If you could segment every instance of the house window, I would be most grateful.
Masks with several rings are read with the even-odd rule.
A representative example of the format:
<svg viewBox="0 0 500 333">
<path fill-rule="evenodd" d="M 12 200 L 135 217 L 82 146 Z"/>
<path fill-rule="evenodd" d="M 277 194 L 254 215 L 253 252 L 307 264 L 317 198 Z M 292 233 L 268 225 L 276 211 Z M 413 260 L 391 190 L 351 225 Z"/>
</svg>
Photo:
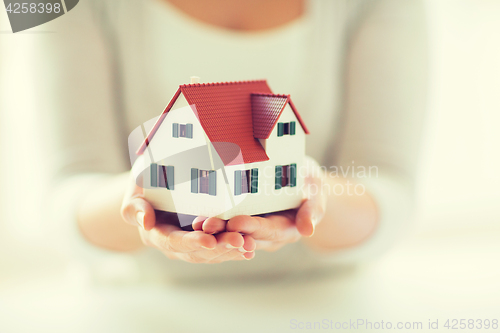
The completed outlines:
<svg viewBox="0 0 500 333">
<path fill-rule="evenodd" d="M 195 168 L 191 168 L 191 193 L 204 193 L 215 196 L 216 194 L 216 170 L 199 170 Z"/>
<path fill-rule="evenodd" d="M 208 194 L 209 192 L 209 171 L 203 170 L 199 170 L 199 193 L 204 193 Z"/>
<path fill-rule="evenodd" d="M 235 170 L 235 180 L 234 195 L 238 195 L 246 193 L 258 193 L 258 170 L 259 169 L 255 168 L 250 170 Z"/>
<path fill-rule="evenodd" d="M 278 123 L 278 137 L 280 137 L 284 135 L 295 135 L 295 132 L 296 122 L 294 121 L 290 122 L 284 123 Z"/>
<path fill-rule="evenodd" d="M 159 165 L 154 162 L 151 166 L 151 187 L 160 187 L 165 188 L 170 190 L 174 190 L 174 167 L 172 166 Z"/>
<path fill-rule="evenodd" d="M 279 165 L 275 167 L 275 189 L 280 189 L 285 186 L 296 187 L 296 178 L 297 170 L 296 164 L 291 164 L 289 165 Z"/>
<path fill-rule="evenodd" d="M 173 123 L 172 132 L 173 137 L 177 138 L 181 137 L 188 138 L 193 138 L 193 125 L 188 123 L 189 124 L 185 124 Z"/>
</svg>

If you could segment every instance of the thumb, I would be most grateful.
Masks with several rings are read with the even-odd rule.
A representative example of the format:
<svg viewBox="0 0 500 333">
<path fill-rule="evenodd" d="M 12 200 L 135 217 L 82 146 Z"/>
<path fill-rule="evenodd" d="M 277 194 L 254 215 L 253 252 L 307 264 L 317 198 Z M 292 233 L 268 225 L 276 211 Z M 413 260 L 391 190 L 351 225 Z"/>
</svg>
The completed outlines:
<svg viewBox="0 0 500 333">
<path fill-rule="evenodd" d="M 309 237 L 313 235 L 316 225 L 320 222 L 324 215 L 326 207 L 326 196 L 322 193 L 325 174 L 318 163 L 313 159 L 307 156 L 306 157 L 306 166 L 307 174 L 305 178 L 304 187 L 303 188 L 306 200 L 304 200 L 297 213 L 296 218 L 296 225 L 297 229 L 302 236 Z"/>
<path fill-rule="evenodd" d="M 122 208 L 121 213 L 124 220 L 131 225 L 138 226 L 146 230 L 151 230 L 155 225 L 156 220 L 154 208 L 142 197 L 132 197 Z"/>
<path fill-rule="evenodd" d="M 323 215 L 322 210 L 321 204 L 316 201 L 318 200 L 308 199 L 301 205 L 297 213 L 296 218 L 296 225 L 297 229 L 302 236 L 309 237 L 313 235 L 316 226 L 320 221 Z"/>
</svg>

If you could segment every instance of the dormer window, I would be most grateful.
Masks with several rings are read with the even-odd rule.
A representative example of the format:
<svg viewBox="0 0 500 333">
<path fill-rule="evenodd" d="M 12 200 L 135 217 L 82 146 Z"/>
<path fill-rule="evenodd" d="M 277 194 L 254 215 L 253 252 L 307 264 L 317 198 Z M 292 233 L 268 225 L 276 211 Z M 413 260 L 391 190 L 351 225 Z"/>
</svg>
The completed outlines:
<svg viewBox="0 0 500 333">
<path fill-rule="evenodd" d="M 185 124 L 173 123 L 172 132 L 173 137 L 176 138 L 182 137 L 187 138 L 193 138 L 193 125 L 188 123 L 189 124 Z"/>
<path fill-rule="evenodd" d="M 295 132 L 296 122 L 294 121 L 291 122 L 281 123 L 278 123 L 278 137 L 280 137 L 284 135 L 295 135 Z"/>
</svg>

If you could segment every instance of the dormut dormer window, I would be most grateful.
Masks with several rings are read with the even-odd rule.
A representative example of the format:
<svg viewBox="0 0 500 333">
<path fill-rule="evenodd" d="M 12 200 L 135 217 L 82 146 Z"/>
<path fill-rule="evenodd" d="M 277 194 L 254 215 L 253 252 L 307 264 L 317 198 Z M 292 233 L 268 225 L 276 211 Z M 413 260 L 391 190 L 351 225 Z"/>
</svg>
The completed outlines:
<svg viewBox="0 0 500 333">
<path fill-rule="evenodd" d="M 284 123 L 280 122 L 278 124 L 278 137 L 280 137 L 284 135 L 295 135 L 295 131 L 296 123 L 295 121 L 291 121 L 293 122 L 288 122 Z"/>
<path fill-rule="evenodd" d="M 193 125 L 188 123 L 189 124 L 185 124 L 173 123 L 172 132 L 172 136 L 175 138 L 183 137 L 184 138 L 193 138 Z"/>
</svg>

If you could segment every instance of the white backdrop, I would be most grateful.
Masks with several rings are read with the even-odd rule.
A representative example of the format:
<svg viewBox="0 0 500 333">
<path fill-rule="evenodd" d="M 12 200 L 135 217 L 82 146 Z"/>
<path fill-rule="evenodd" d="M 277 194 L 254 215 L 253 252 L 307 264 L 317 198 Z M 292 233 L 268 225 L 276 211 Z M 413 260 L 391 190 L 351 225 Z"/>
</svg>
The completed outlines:
<svg viewBox="0 0 500 333">
<path fill-rule="evenodd" d="M 419 230 L 426 231 L 500 226 L 500 221 L 500 115 L 500 40 L 498 36 L 500 32 L 500 2 L 495 0 L 463 1 L 440 0 L 428 2 L 431 43 L 431 78 L 429 122 L 423 150 L 420 186 Z M 44 190 L 47 185 L 47 158 L 43 157 L 38 143 L 40 135 L 39 126 L 43 123 L 29 97 L 37 94 L 29 79 L 30 67 L 44 64 L 29 62 L 30 39 L 38 37 L 36 33 L 8 34 L 9 28 L 5 11 L 0 11 L 0 109 L 1 185 L 1 203 L 0 237 L 5 238 L 1 246 L 23 247 L 33 245 L 40 246 L 39 236 L 43 231 L 39 218 Z"/>
<path fill-rule="evenodd" d="M 500 123 L 500 41 L 499 37 L 500 29 L 500 2 L 495 0 L 469 1 L 438 1 L 428 1 L 430 25 L 432 70 L 431 79 L 430 118 L 423 157 L 420 199 L 421 227 L 428 230 L 486 227 L 500 227 Z"/>
<path fill-rule="evenodd" d="M 428 0 L 428 6 L 431 44 L 431 68 L 430 109 L 420 172 L 418 223 L 416 230 L 417 244 L 409 250 L 396 249 L 368 276 L 361 275 L 348 280 L 337 279 L 337 291 L 356 290 L 351 294 L 344 294 L 343 306 L 333 304 L 332 311 L 348 312 L 349 306 L 355 309 L 363 308 L 352 300 L 361 299 L 365 310 L 372 304 L 375 312 L 385 310 L 398 314 L 400 310 L 381 299 L 388 297 L 397 304 L 401 298 L 423 308 L 428 306 L 419 294 L 427 297 L 442 296 L 442 300 L 432 299 L 438 309 L 459 307 L 458 291 L 468 297 L 466 304 L 474 305 L 478 309 L 492 309 L 500 304 L 491 300 L 499 298 L 500 286 L 496 284 L 488 290 L 476 289 L 471 286 L 500 281 L 499 269 L 495 267 L 500 251 L 495 240 L 500 236 L 500 33 L 500 0 Z M 37 144 L 40 135 L 38 128 L 43 123 L 29 99 L 38 92 L 30 85 L 29 76 L 31 66 L 44 66 L 37 63 L 30 63 L 24 55 L 30 52 L 29 40 L 38 36 L 34 33 L 10 34 L 5 12 L 0 10 L 0 263 L 0 291 L 48 276 L 62 270 L 68 259 L 57 247 L 57 242 L 46 235 L 39 218 L 42 210 L 48 163 Z M 452 280 L 458 274 L 467 280 Z M 366 283 L 376 283 L 377 292 Z"/>
</svg>

